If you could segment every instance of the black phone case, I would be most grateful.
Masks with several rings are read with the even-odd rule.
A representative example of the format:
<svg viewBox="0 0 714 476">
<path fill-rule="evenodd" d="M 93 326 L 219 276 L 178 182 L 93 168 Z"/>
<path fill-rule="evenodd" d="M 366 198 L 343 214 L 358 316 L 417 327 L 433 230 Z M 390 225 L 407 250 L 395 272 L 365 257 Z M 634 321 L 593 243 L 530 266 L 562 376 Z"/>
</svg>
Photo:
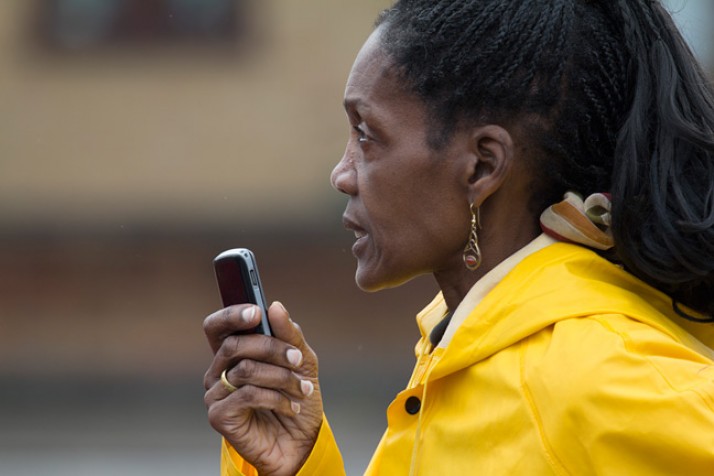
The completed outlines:
<svg viewBox="0 0 714 476">
<path fill-rule="evenodd" d="M 269 336 L 273 335 L 268 320 L 267 307 L 264 293 L 258 270 L 257 263 L 254 255 L 250 250 L 243 248 L 238 248 L 225 251 L 218 255 L 214 260 L 214 268 L 220 294 L 224 307 L 239 304 L 249 303 L 258 305 L 262 312 L 261 323 L 254 328 L 243 333 L 257 333 Z"/>
</svg>

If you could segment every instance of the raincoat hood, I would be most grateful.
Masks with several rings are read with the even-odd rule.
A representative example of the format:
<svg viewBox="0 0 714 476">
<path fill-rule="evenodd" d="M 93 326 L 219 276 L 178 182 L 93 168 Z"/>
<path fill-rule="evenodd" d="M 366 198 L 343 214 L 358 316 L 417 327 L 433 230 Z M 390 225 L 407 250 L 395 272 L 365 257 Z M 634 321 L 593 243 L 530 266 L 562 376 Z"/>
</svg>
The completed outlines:
<svg viewBox="0 0 714 476">
<path fill-rule="evenodd" d="M 430 380 L 435 380 L 481 361 L 560 321 L 592 315 L 621 314 L 653 327 L 710 358 L 714 358 L 714 326 L 691 322 L 679 316 L 673 309 L 672 299 L 641 281 L 618 266 L 597 256 L 594 252 L 580 246 L 563 243 L 555 243 L 527 257 L 473 308 L 448 343 L 441 342 L 439 347 L 445 347 L 437 365 L 430 371 Z M 440 293 L 429 306 L 417 316 L 423 344 L 428 341 L 428 337 L 439 316 L 447 311 Z"/>
</svg>

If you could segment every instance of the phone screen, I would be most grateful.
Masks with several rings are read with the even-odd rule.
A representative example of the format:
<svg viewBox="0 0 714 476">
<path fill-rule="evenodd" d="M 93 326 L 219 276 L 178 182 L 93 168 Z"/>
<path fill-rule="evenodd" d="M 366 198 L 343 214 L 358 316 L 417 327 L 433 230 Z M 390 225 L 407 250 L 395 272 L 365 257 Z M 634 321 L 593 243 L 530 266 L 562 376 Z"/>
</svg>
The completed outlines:
<svg viewBox="0 0 714 476">
<path fill-rule="evenodd" d="M 247 333 L 258 333 L 270 336 L 272 334 L 267 317 L 267 309 L 265 297 L 254 254 L 248 249 L 241 248 L 224 251 L 214 259 L 214 267 L 220 294 L 225 307 L 237 304 L 249 303 L 258 305 L 261 309 L 262 313 L 261 323 Z"/>
<path fill-rule="evenodd" d="M 224 306 L 246 303 L 256 303 L 249 298 L 246 283 L 245 271 L 239 262 L 229 259 L 216 261 L 215 266 L 216 277 L 219 283 L 219 289 Z M 221 285 L 221 283 L 226 283 L 226 285 Z"/>
</svg>

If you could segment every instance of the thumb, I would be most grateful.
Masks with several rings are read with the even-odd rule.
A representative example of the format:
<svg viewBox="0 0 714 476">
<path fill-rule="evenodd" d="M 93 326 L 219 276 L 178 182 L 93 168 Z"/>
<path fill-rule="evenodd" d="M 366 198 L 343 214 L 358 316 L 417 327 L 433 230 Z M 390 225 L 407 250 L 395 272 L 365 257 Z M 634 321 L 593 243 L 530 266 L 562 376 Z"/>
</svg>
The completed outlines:
<svg viewBox="0 0 714 476">
<path fill-rule="evenodd" d="M 304 359 L 314 365 L 316 360 L 315 354 L 306 342 L 300 326 L 291 319 L 289 314 L 285 307 L 279 301 L 275 301 L 271 305 L 268 312 L 271 328 L 275 337 L 298 348 L 302 353 Z"/>
</svg>

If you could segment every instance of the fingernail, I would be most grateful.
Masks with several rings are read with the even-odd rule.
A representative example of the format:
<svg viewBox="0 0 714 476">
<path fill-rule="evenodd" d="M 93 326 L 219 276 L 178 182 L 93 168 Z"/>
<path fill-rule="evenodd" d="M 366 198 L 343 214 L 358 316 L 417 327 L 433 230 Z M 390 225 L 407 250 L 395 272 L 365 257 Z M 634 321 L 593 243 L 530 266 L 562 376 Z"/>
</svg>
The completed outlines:
<svg viewBox="0 0 714 476">
<path fill-rule="evenodd" d="M 301 409 L 301 407 L 299 403 L 295 402 L 291 402 L 291 409 L 292 409 L 294 413 L 299 414 Z"/>
<path fill-rule="evenodd" d="M 301 390 L 303 394 L 307 397 L 308 397 L 312 394 L 314 390 L 314 386 L 312 382 L 308 380 L 301 380 Z"/>
<path fill-rule="evenodd" d="M 302 362 L 303 357 L 301 352 L 297 349 L 289 349 L 286 354 L 287 356 L 287 361 L 295 367 L 299 367 Z"/>
<path fill-rule="evenodd" d="M 256 307 L 254 306 L 249 306 L 242 311 L 241 316 L 244 322 L 248 323 L 252 322 L 256 312 Z"/>
<path fill-rule="evenodd" d="M 287 313 L 287 311 L 284 305 L 279 301 L 275 301 L 276 304 L 281 308 L 283 312 Z"/>
</svg>

